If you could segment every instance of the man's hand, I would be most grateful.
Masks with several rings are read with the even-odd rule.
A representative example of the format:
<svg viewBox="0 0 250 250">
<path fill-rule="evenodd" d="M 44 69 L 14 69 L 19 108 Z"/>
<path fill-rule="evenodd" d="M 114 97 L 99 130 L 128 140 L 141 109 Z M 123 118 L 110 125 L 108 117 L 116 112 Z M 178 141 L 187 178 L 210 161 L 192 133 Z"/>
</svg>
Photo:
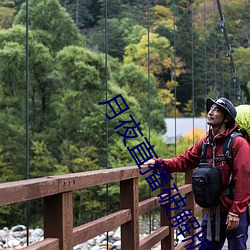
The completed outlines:
<svg viewBox="0 0 250 250">
<path fill-rule="evenodd" d="M 154 166 L 156 162 L 154 159 L 153 159 L 151 159 L 147 161 L 142 165 L 146 165 L 149 166 L 147 165 Z"/>
<path fill-rule="evenodd" d="M 232 230 L 236 229 L 239 225 L 240 218 L 238 216 L 234 216 L 229 214 L 227 216 L 226 225 L 227 223 L 227 228 L 228 230 Z"/>
</svg>

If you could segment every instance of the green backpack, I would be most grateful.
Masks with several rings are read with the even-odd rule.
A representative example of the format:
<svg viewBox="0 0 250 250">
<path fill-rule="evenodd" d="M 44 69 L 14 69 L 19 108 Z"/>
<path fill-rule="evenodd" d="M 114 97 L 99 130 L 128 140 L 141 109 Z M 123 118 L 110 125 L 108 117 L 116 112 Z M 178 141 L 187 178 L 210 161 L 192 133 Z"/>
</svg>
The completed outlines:
<svg viewBox="0 0 250 250">
<path fill-rule="evenodd" d="M 239 132 L 243 133 L 242 134 L 248 141 L 249 143 L 250 133 L 250 105 L 240 105 L 236 107 L 237 114 L 235 120 L 236 122 L 239 126 Z"/>
</svg>

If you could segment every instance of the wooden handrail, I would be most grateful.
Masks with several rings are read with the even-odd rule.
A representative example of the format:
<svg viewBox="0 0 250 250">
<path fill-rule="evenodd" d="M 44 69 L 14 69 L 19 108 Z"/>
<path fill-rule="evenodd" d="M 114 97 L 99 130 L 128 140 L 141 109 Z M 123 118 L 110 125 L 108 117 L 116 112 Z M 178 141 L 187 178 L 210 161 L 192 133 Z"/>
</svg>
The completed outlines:
<svg viewBox="0 0 250 250">
<path fill-rule="evenodd" d="M 44 198 L 44 240 L 23 248 L 24 250 L 35 249 L 40 250 L 44 249 L 49 250 L 72 250 L 74 246 L 115 228 L 121 225 L 121 239 L 122 249 L 139 250 L 149 249 L 161 240 L 162 250 L 170 249 L 174 249 L 174 229 L 172 228 L 163 208 L 161 206 L 161 227 L 140 242 L 139 237 L 139 215 L 142 215 L 160 206 L 158 197 L 153 197 L 149 199 L 139 202 L 139 193 L 138 178 L 140 174 L 137 166 L 131 166 L 118 168 L 92 171 L 39 178 L 4 183 L 0 184 L 0 206 L 22 202 L 40 198 Z M 84 224 L 77 227 L 73 228 L 73 214 L 72 191 L 110 183 L 113 182 L 120 182 L 120 210 L 96 220 Z M 178 188 L 181 195 L 186 195 L 187 206 L 193 210 L 194 217 L 200 209 L 195 203 L 193 197 L 191 184 L 186 184 Z M 185 180 L 190 183 L 190 174 L 187 174 Z M 184 245 L 180 244 L 176 249 L 184 249 Z M 170 181 L 168 187 L 172 186 L 174 182 Z"/>
</svg>

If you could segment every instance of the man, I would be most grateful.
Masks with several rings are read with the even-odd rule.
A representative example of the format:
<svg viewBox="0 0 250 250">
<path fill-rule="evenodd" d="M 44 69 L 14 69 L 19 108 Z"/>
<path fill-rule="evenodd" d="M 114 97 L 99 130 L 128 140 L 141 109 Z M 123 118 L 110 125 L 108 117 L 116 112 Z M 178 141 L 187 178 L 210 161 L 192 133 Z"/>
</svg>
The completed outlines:
<svg viewBox="0 0 250 250">
<path fill-rule="evenodd" d="M 206 103 L 207 115 L 207 124 L 211 126 L 204 138 L 188 149 L 183 154 L 176 158 L 168 159 L 154 158 L 143 164 L 148 165 L 155 165 L 156 161 L 163 162 L 161 166 L 167 168 L 169 172 L 184 172 L 189 171 L 197 167 L 200 162 L 200 158 L 202 150 L 202 144 L 205 143 L 207 144 L 206 156 L 216 167 L 221 169 L 221 184 L 224 191 L 230 181 L 231 176 L 234 188 L 233 197 L 231 200 L 226 192 L 222 193 L 220 200 L 220 228 L 219 241 L 215 239 L 215 209 L 209 209 L 209 217 L 207 212 L 202 221 L 202 230 L 207 233 L 208 218 L 211 218 L 212 239 L 210 242 L 215 250 L 221 250 L 227 237 L 228 241 L 228 250 L 248 250 L 246 245 L 248 234 L 248 228 L 247 207 L 250 200 L 250 147 L 248 142 L 240 136 L 235 137 L 232 145 L 233 165 L 232 172 L 227 162 L 223 158 L 223 146 L 226 139 L 231 133 L 238 130 L 238 126 L 235 122 L 236 114 L 236 110 L 234 106 L 228 99 L 222 97 L 216 100 L 207 99 Z M 223 159 L 219 161 L 215 161 L 216 158 Z M 212 249 L 208 245 L 206 249 Z"/>
</svg>

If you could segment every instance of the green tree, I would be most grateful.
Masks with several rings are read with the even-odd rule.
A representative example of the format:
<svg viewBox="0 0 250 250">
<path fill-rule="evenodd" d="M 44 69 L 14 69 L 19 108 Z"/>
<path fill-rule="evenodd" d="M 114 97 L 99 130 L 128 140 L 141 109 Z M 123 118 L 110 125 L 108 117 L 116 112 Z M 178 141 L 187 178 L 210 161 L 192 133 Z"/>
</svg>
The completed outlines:
<svg viewBox="0 0 250 250">
<path fill-rule="evenodd" d="M 142 115 L 141 120 L 137 120 L 143 124 L 147 124 L 149 117 L 149 110 L 150 112 L 150 124 L 152 129 L 163 132 L 165 128 L 164 119 L 163 121 L 164 113 L 164 105 L 159 97 L 158 90 L 154 76 L 150 74 L 150 79 L 148 79 L 148 75 L 144 73 L 141 66 L 131 63 L 129 64 L 122 65 L 117 78 L 117 82 L 121 87 L 126 89 L 128 95 L 133 96 L 140 104 L 140 111 Z M 150 105 L 150 111 L 149 108 L 149 103 Z"/>
<path fill-rule="evenodd" d="M 13 108 L 9 108 L 7 109 L 3 109 L 0 115 L 1 120 L 0 125 L 0 133 L 1 149 L 1 153 L 3 156 L 3 168 L 1 168 L 1 182 L 19 180 L 25 178 L 26 169 L 25 168 L 25 133 L 24 120 L 21 119 L 23 118 L 13 113 Z"/>
<path fill-rule="evenodd" d="M 14 17 L 14 12 L 16 11 L 12 8 L 5 7 L 1 7 L 1 4 L 0 7 L 0 30 L 1 28 L 6 29 L 10 27 L 11 27 Z"/>
<path fill-rule="evenodd" d="M 97 24 L 99 19 L 100 19 L 100 11 L 101 5 L 98 0 L 87 0 L 83 1 L 77 0 L 60 0 L 61 4 L 65 7 L 70 14 L 76 25 L 79 29 L 86 29 L 86 30 L 92 27 Z"/>
<path fill-rule="evenodd" d="M 107 19 L 107 28 L 106 32 L 107 34 L 107 38 L 106 45 L 103 39 L 105 30 L 104 29 L 105 25 L 104 23 L 105 19 L 101 19 L 97 26 L 92 29 L 87 36 L 88 46 L 91 50 L 105 53 L 106 49 L 108 54 L 113 57 L 122 60 L 124 53 L 124 48 L 129 44 L 128 37 L 131 33 L 135 22 L 131 19 L 125 17 L 121 19 L 115 18 L 111 18 Z"/>
<path fill-rule="evenodd" d="M 54 52 L 58 51 L 66 46 L 73 45 L 84 45 L 84 41 L 73 21 L 70 16 L 62 6 L 60 5 L 58 0 L 42 0 L 38 2 L 34 0 L 30 0 L 29 3 L 29 18 L 30 22 L 29 27 L 30 30 L 36 31 L 36 39 L 47 47 Z M 15 18 L 14 24 L 19 24 L 26 25 L 26 7 L 24 3 Z"/>
<path fill-rule="evenodd" d="M 165 37 L 161 37 L 157 34 L 151 33 L 149 37 L 150 41 L 150 62 L 148 62 L 148 36 L 142 36 L 140 42 L 136 44 L 132 44 L 128 45 L 125 49 L 124 64 L 133 62 L 142 66 L 146 73 L 150 65 L 150 70 L 155 76 L 160 87 L 164 86 L 167 76 L 170 80 L 173 72 L 174 65 L 173 58 L 173 48 Z M 176 69 L 176 74 L 177 76 L 182 72 L 183 64 L 181 60 L 178 60 L 178 66 Z"/>
<path fill-rule="evenodd" d="M 24 110 L 25 98 L 24 100 L 25 93 L 23 88 L 25 67 L 24 66 L 25 55 L 23 46 L 15 42 L 1 43 L 0 52 L 0 73 L 1 93 L 0 104 L 1 110 L 0 114 L 1 118 L 0 127 L 0 139 L 2 143 L 2 148 L 4 156 L 4 163 L 10 169 L 16 174 L 8 175 L 9 172 L 6 170 L 5 180 L 23 179 L 25 175 L 25 125 L 24 120 L 25 114 Z"/>
<path fill-rule="evenodd" d="M 227 4 L 222 5 L 224 15 L 226 20 L 226 25 L 227 31 L 231 36 L 232 34 L 232 44 L 237 47 L 241 45 L 244 46 L 248 46 L 249 32 L 247 28 L 249 28 L 249 17 L 250 5 L 249 1 L 245 0 L 234 1 L 230 0 Z"/>
<path fill-rule="evenodd" d="M 248 57 L 249 59 L 250 53 L 250 48 L 238 47 L 240 48 L 235 49 L 234 55 L 236 67 L 239 70 L 237 70 L 239 77 L 240 75 L 240 80 L 238 77 L 238 81 L 237 84 L 239 84 L 240 83 L 245 95 L 244 99 L 247 99 L 242 101 L 246 102 L 244 103 L 248 103 L 250 100 L 249 94 L 250 92 L 250 80 L 249 66 L 250 68 Z"/>
<path fill-rule="evenodd" d="M 86 49 L 74 46 L 70 46 L 59 52 L 55 60 L 55 68 L 54 75 L 58 83 L 58 91 L 53 97 L 55 101 L 52 104 L 53 110 L 55 110 L 56 124 L 60 124 L 55 132 L 54 126 L 50 128 L 49 137 L 52 130 L 56 134 L 50 144 L 52 148 L 60 148 L 60 143 L 64 148 L 64 142 L 66 148 L 74 142 L 79 148 L 93 145 L 103 152 L 99 152 L 100 164 L 104 164 L 103 159 L 103 154 L 105 146 L 105 109 L 106 105 L 100 107 L 97 102 L 104 102 L 106 98 L 106 92 L 103 77 L 105 74 L 105 62 L 103 54 L 96 54 Z M 132 113 L 138 113 L 138 104 L 134 98 L 129 98 L 125 90 L 121 90 L 110 78 L 109 89 L 109 99 L 122 93 L 125 98 L 133 110 Z M 112 134 L 115 134 L 112 127 L 109 134 L 112 142 Z M 114 119 L 109 124 L 115 124 Z"/>
<path fill-rule="evenodd" d="M 150 24 L 151 22 L 150 28 L 154 30 L 153 31 L 157 33 L 156 30 L 158 28 L 161 26 L 171 30 L 173 31 L 174 27 L 174 20 L 173 13 L 170 8 L 168 8 L 162 5 L 155 5 L 157 6 L 153 6 L 150 13 Z"/>
<path fill-rule="evenodd" d="M 48 150 L 47 147 L 44 142 L 33 141 L 32 143 L 31 150 L 33 152 L 33 156 L 30 162 L 30 177 L 32 178 L 37 177 L 41 177 L 53 175 L 55 174 L 54 166 L 56 165 L 56 161 Z"/>
<path fill-rule="evenodd" d="M 31 89 L 30 93 L 31 103 L 31 124 L 36 131 L 41 131 L 45 123 L 49 122 L 46 118 L 45 114 L 47 111 L 50 101 L 50 97 L 54 90 L 51 77 L 50 79 L 52 68 L 52 58 L 49 49 L 35 39 L 34 33 L 30 30 L 29 49 L 30 54 L 29 59 L 29 84 Z M 0 53 L 1 61 L 2 65 L 1 70 L 2 74 L 1 75 L 5 93 L 8 96 L 13 96 L 18 99 L 12 104 L 16 107 L 19 107 L 19 111 L 22 110 L 24 114 L 24 101 L 19 100 L 25 96 L 25 66 L 26 68 L 25 59 L 25 27 L 16 24 L 13 28 L 0 32 L 0 41 L 2 41 L 2 49 Z M 14 101 L 16 99 L 13 98 L 10 100 Z"/>
</svg>

